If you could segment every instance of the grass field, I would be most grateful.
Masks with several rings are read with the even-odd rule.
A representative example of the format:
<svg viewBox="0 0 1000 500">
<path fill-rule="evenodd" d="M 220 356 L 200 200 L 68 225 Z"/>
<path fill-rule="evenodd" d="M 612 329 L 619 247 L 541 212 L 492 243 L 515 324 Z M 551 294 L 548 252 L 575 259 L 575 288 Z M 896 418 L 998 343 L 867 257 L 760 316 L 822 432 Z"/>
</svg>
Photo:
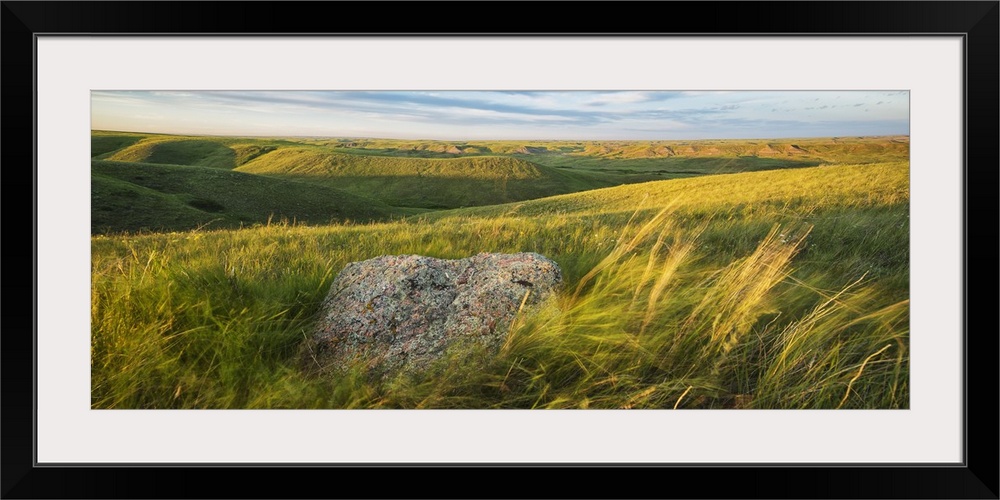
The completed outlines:
<svg viewBox="0 0 1000 500">
<path fill-rule="evenodd" d="M 95 132 L 93 173 L 95 197 L 119 190 L 113 202 L 118 219 L 92 236 L 92 408 L 909 408 L 909 144 L 898 138 L 794 141 L 804 153 L 783 149 L 786 141 L 717 141 L 683 145 L 495 142 L 445 144 L 397 141 L 176 138 L 181 144 L 164 148 L 164 137 Z M 359 367 L 346 367 L 336 378 L 309 378 L 299 372 L 297 350 L 311 329 L 331 281 L 344 264 L 385 254 L 416 254 L 456 259 L 486 251 L 543 253 L 561 265 L 566 281 L 563 291 L 531 317 L 520 317 L 500 355 L 458 351 L 425 374 L 373 382 Z M 239 229 L 190 229 L 205 213 L 258 222 Z M 308 215 L 309 226 L 263 215 L 278 210 L 288 218 L 293 201 Z M 668 145 L 674 154 L 658 158 L 642 155 Z M 126 228 L 140 211 L 150 219 Z M 185 231 L 148 232 L 156 225 Z M 507 191 L 491 190 L 506 181 Z"/>
<path fill-rule="evenodd" d="M 608 183 L 545 167 L 512 157 L 491 156 L 439 159 L 352 155 L 338 153 L 316 148 L 285 148 L 238 167 L 238 171 L 286 179 L 294 179 L 338 188 L 359 195 L 369 196 L 396 207 L 442 209 L 494 204 L 531 199 L 594 188 Z"/>
<path fill-rule="evenodd" d="M 324 224 L 334 221 L 382 221 L 428 211 L 501 204 L 633 183 L 710 175 L 840 164 L 857 164 L 908 160 L 908 137 L 846 138 L 769 141 L 644 141 L 638 142 L 508 141 L 474 142 L 178 136 L 96 131 L 92 134 L 93 221 L 92 234 L 233 227 L 287 218 L 299 223 Z M 226 174 L 229 169 L 252 177 Z M 205 169 L 178 169 L 183 165 Z"/>
<path fill-rule="evenodd" d="M 253 175 L 210 167 L 94 160 L 92 164 L 92 208 L 91 233 L 130 231 L 185 230 L 200 228 L 234 228 L 284 219 L 317 223 L 348 220 L 387 220 L 410 212 L 391 208 L 380 202 L 321 185 Z"/>
</svg>

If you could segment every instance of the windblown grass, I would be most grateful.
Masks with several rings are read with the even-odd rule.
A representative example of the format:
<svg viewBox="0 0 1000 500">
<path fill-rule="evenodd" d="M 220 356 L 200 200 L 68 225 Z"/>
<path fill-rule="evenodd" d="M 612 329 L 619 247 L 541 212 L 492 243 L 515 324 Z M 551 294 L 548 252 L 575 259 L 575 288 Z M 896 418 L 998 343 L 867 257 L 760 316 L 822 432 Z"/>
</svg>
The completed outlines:
<svg viewBox="0 0 1000 500">
<path fill-rule="evenodd" d="M 573 291 L 551 302 L 546 310 L 521 320 L 496 359 L 481 355 L 478 363 L 467 363 L 469 353 L 462 353 L 426 378 L 399 381 L 377 404 L 391 407 L 590 408 L 899 408 L 908 406 L 907 300 L 873 308 L 878 287 L 864 286 L 861 279 L 828 296 L 790 281 L 793 259 L 807 238 L 807 228 L 793 239 L 782 239 L 779 226 L 773 227 L 750 255 L 737 259 L 721 269 L 705 270 L 696 264 L 697 232 L 678 232 L 672 224 L 654 219 L 635 231 L 577 283 Z M 799 316 L 781 318 L 787 312 L 779 296 L 796 294 L 813 304 Z M 635 252 L 643 245 L 651 245 L 647 251 Z"/>
<path fill-rule="evenodd" d="M 317 228 L 274 223 L 238 230 L 92 237 L 92 408 L 908 408 L 908 301 L 908 182 L 905 165 L 830 167 L 726 176 L 729 188 L 707 178 L 617 188 L 506 206 L 459 211 L 447 216 L 374 224 L 341 224 Z M 563 291 L 537 310 L 523 312 L 500 354 L 457 352 L 423 376 L 374 383 L 358 368 L 346 367 L 340 376 L 320 379 L 305 378 L 297 369 L 297 347 L 310 332 L 321 302 L 336 273 L 347 263 L 386 254 L 416 253 L 441 258 L 464 258 L 482 251 L 535 251 L 555 259 L 567 278 Z"/>
</svg>

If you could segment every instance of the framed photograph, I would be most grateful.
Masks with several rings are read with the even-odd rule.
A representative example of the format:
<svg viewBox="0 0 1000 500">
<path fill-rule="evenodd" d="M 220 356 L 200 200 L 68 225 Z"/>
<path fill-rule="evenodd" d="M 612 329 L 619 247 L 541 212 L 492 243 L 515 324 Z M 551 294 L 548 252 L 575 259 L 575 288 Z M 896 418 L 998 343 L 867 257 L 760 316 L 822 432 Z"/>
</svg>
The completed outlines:
<svg viewBox="0 0 1000 500">
<path fill-rule="evenodd" d="M 3 368 L 3 497 L 309 497 L 311 479 L 354 477 L 354 468 L 413 469 L 416 474 L 488 474 L 514 467 L 558 474 L 600 467 L 610 473 L 607 484 L 554 485 L 527 496 L 624 497 L 620 480 L 649 467 L 668 489 L 696 473 L 705 484 L 663 495 L 702 498 L 996 498 L 1000 491 L 995 438 L 997 379 L 995 322 L 982 317 L 996 305 L 994 264 L 996 256 L 999 2 L 587 3 L 602 26 L 555 29 L 529 16 L 513 34 L 498 18 L 461 33 L 427 11 L 517 10 L 522 4 L 404 4 L 391 7 L 399 19 L 428 20 L 417 33 L 384 33 L 374 17 L 381 4 L 337 3 L 335 18 L 302 15 L 316 3 L 3 3 L 5 166 L 33 186 L 33 219 L 8 209 L 7 230 L 33 234 L 33 274 L 10 288 Z M 470 351 L 451 351 L 443 339 L 457 322 L 482 335 Z M 370 496 L 479 496 L 387 484 Z M 490 496 L 523 496 L 523 486 L 494 480 Z M 254 479 L 266 470 L 288 480 L 262 486 Z M 660 9 L 685 16 L 685 23 L 662 25 Z M 390 294 L 412 309 L 387 309 Z M 388 348 L 372 341 L 390 330 Z"/>
</svg>

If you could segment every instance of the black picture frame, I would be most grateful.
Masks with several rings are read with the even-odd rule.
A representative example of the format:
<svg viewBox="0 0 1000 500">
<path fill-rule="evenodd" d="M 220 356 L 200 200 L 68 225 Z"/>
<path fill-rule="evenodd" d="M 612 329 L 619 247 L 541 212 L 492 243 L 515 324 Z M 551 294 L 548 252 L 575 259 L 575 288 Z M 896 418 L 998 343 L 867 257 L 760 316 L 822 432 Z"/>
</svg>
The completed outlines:
<svg viewBox="0 0 1000 500">
<path fill-rule="evenodd" d="M 305 14 L 326 11 L 332 6 L 305 2 L 3 2 L 0 11 L 3 74 L 2 93 L 3 146 L 1 151 L 9 195 L 2 220 L 8 240 L 7 276 L 3 283 L 3 333 L 0 337 L 2 413 L 2 472 L 0 492 L 4 498 L 222 498 L 409 497 L 750 498 L 998 498 L 998 378 L 997 292 L 998 222 L 998 121 L 1000 2 L 600 2 L 558 3 L 550 7 L 590 11 L 583 22 L 558 21 L 544 15 L 520 15 L 518 11 L 546 12 L 538 3 L 404 3 L 391 5 L 393 23 L 385 21 L 388 4 L 369 2 L 340 2 L 332 5 L 337 17 Z M 331 466 L 292 464 L 243 465 L 39 466 L 35 460 L 34 335 L 37 316 L 35 279 L 37 236 L 28 251 L 24 235 L 36 235 L 35 217 L 28 218 L 23 199 L 11 193 L 33 187 L 33 216 L 37 206 L 35 151 L 35 94 L 34 48 L 38 36 L 67 34 L 218 35 L 268 36 L 279 33 L 303 36 L 336 34 L 399 35 L 387 29 L 402 20 L 410 27 L 406 34 L 587 35 L 667 36 L 681 34 L 704 36 L 814 35 L 835 36 L 922 34 L 959 35 L 964 39 L 965 131 L 963 235 L 964 413 L 962 464 L 898 464 L 888 465 L 814 464 L 689 466 L 634 464 L 571 465 L 567 464 L 355 464 Z M 457 25 L 441 12 L 483 10 L 508 14 Z M 387 479 L 371 485 L 360 480 L 359 468 L 370 468 Z M 465 484 L 481 485 L 477 491 L 462 489 Z"/>
</svg>

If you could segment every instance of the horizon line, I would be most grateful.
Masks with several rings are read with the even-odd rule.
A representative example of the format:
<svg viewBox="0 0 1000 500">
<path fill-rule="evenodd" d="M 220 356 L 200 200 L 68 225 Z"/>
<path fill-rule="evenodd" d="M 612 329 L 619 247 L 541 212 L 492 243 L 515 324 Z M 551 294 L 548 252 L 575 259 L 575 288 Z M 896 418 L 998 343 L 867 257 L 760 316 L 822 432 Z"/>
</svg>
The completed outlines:
<svg viewBox="0 0 1000 500">
<path fill-rule="evenodd" d="M 262 139 L 270 138 L 335 139 L 389 140 L 400 141 L 474 142 L 532 141 L 539 142 L 604 142 L 608 141 L 623 142 L 654 142 L 677 141 L 720 141 L 798 139 L 835 139 L 852 137 L 857 138 L 875 138 L 910 137 L 910 134 L 850 135 L 792 136 L 768 136 L 729 138 L 714 137 L 692 138 L 632 139 L 584 138 L 562 139 L 519 138 L 511 139 L 456 139 L 410 138 L 366 136 L 338 135 L 266 135 L 232 134 L 181 133 L 171 132 L 153 132 L 129 130 L 97 129 L 91 129 L 91 133 L 98 132 L 110 132 L 169 136 L 253 138 Z"/>
</svg>

